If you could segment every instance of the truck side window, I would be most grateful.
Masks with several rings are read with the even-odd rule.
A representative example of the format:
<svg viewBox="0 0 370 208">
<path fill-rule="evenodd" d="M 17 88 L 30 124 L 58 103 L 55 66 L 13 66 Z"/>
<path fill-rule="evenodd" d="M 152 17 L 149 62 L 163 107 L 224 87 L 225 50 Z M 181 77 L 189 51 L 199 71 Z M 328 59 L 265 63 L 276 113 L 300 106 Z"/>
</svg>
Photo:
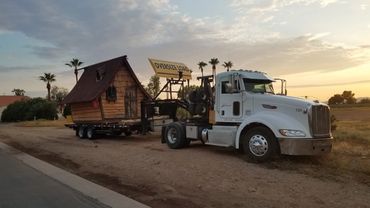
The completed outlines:
<svg viewBox="0 0 370 208">
<path fill-rule="evenodd" d="M 232 94 L 233 92 L 232 87 L 231 89 L 231 85 L 229 81 L 222 81 L 221 84 L 221 89 L 222 87 L 221 92 L 223 94 Z"/>
<path fill-rule="evenodd" d="M 233 87 L 229 81 L 222 81 L 221 83 L 222 88 L 221 92 L 222 94 L 226 94 L 239 93 L 240 91 L 240 86 L 239 81 L 238 83 L 235 79 L 235 83 L 234 87 L 236 88 L 233 88 Z"/>
</svg>

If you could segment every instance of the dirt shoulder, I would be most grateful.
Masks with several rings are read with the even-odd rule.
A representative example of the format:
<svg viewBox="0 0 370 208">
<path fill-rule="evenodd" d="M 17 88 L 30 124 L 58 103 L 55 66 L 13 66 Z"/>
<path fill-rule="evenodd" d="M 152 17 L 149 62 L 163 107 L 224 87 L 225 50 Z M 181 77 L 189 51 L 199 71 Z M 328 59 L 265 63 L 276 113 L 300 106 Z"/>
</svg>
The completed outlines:
<svg viewBox="0 0 370 208">
<path fill-rule="evenodd" d="M 206 146 L 196 143 L 185 149 L 173 150 L 160 143 L 159 135 L 136 136 L 126 137 L 108 137 L 93 141 L 76 139 L 72 130 L 64 128 L 50 127 L 19 127 L 8 124 L 0 124 L 0 141 L 4 142 L 37 157 L 130 197 L 153 207 L 322 207 L 369 207 L 370 201 L 370 176 L 364 173 L 339 170 L 329 167 L 323 166 L 320 161 L 327 158 L 297 157 L 283 157 L 277 161 L 265 164 L 254 164 L 245 162 L 237 151 L 221 148 Z"/>
</svg>

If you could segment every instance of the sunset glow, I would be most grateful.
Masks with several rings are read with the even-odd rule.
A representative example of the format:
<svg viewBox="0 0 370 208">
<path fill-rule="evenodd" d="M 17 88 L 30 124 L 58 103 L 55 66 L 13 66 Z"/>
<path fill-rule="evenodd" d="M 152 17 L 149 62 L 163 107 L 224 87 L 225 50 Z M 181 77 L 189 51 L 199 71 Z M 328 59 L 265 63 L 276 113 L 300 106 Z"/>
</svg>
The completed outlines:
<svg viewBox="0 0 370 208">
<path fill-rule="evenodd" d="M 341 93 L 345 90 L 352 90 L 356 97 L 370 97 L 370 1 L 322 0 L 205 0 L 197 1 L 165 0 L 117 0 L 103 1 L 93 0 L 88 3 L 81 1 L 49 1 L 45 2 L 20 0 L 4 0 L 0 8 L 0 94 L 10 94 L 13 88 L 23 88 L 29 96 L 45 96 L 44 85 L 36 79 L 41 73 L 48 72 L 56 74 L 56 85 L 70 89 L 75 85 L 74 74 L 64 63 L 75 57 L 83 61 L 85 66 L 123 55 L 128 55 L 130 63 L 141 82 L 145 85 L 154 73 L 149 64 L 147 57 L 181 62 L 187 64 L 193 71 L 193 76 L 199 76 L 200 72 L 196 64 L 200 61 L 208 62 L 212 57 L 217 57 L 221 62 L 232 61 L 235 69 L 252 69 L 266 72 L 275 77 L 280 77 L 288 80 L 288 94 L 295 96 L 309 96 L 325 101 L 335 93 Z M 207 66 L 205 72 L 211 74 L 211 67 Z M 224 71 L 220 63 L 216 71 Z"/>
</svg>

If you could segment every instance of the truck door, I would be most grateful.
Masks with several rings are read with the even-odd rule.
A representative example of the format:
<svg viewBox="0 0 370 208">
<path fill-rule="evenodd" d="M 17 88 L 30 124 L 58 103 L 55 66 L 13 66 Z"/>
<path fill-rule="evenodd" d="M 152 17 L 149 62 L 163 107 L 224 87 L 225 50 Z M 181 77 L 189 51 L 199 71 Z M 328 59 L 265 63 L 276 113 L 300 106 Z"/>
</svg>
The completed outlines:
<svg viewBox="0 0 370 208">
<path fill-rule="evenodd" d="M 243 110 L 242 109 L 242 103 L 243 97 L 240 84 L 241 85 L 239 77 L 237 73 L 227 76 L 221 78 L 218 87 L 220 87 L 219 91 L 218 89 L 219 95 L 219 104 L 220 108 L 219 115 L 223 122 L 235 122 L 239 121 L 242 117 Z"/>
</svg>

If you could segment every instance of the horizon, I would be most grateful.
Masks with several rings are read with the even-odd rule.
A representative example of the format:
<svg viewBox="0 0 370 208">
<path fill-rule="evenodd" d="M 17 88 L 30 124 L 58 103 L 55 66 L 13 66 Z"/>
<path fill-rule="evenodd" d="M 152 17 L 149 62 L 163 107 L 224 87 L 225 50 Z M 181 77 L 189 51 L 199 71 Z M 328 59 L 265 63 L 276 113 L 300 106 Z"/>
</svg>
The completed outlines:
<svg viewBox="0 0 370 208">
<path fill-rule="evenodd" d="M 287 80 L 288 95 L 300 97 L 307 96 L 326 101 L 335 94 L 340 94 L 346 90 L 351 90 L 358 98 L 370 96 L 370 1 L 320 0 L 266 0 L 262 1 L 244 0 L 203 0 L 195 3 L 178 0 L 132 0 L 90 1 L 90 5 L 82 2 L 65 1 L 31 2 L 24 0 L 5 0 L 0 9 L 0 95 L 11 95 L 14 88 L 25 89 L 27 97 L 43 97 L 47 94 L 44 83 L 38 80 L 38 76 L 45 72 L 55 74 L 57 80 L 53 85 L 71 90 L 75 83 L 73 71 L 65 64 L 73 58 L 77 58 L 84 63 L 83 67 L 123 55 L 128 55 L 128 60 L 139 80 L 145 85 L 154 73 L 147 58 L 154 58 L 185 63 L 193 72 L 193 77 L 201 75 L 196 64 L 200 61 L 208 62 L 213 56 L 220 60 L 217 71 L 225 71 L 221 64 L 226 61 L 232 61 L 235 69 L 249 69 L 267 72 L 270 76 L 283 78 Z M 205 74 L 211 74 L 211 66 L 207 65 Z M 193 78 L 192 84 L 196 84 Z"/>
</svg>

